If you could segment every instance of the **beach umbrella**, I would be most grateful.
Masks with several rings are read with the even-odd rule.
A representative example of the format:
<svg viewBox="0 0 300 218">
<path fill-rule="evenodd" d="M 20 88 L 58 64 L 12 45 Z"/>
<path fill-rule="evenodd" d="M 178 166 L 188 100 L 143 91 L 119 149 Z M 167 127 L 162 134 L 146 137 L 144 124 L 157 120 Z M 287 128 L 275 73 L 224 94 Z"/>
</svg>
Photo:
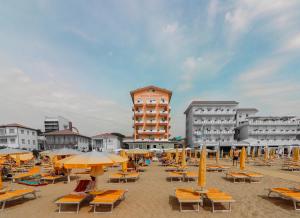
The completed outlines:
<svg viewBox="0 0 300 218">
<path fill-rule="evenodd" d="M 18 155 L 20 160 L 21 161 L 28 161 L 33 159 L 34 157 L 32 153 L 26 153 L 24 154 L 15 154 L 9 155 L 10 157 L 16 160 L 17 158 Z"/>
<path fill-rule="evenodd" d="M 2 172 L 0 170 L 0 191 L 3 187 L 2 178 Z"/>
<path fill-rule="evenodd" d="M 168 159 L 166 160 L 171 160 L 172 158 L 171 153 L 167 153 L 166 158 Z"/>
<path fill-rule="evenodd" d="M 127 172 L 127 162 L 122 162 L 122 170 L 123 172 Z M 126 158 L 127 158 L 126 152 L 123 150 L 122 149 L 120 153 L 121 157 Z"/>
<path fill-rule="evenodd" d="M 268 147 L 266 144 L 264 151 L 264 161 L 267 161 L 269 158 L 268 151 Z"/>
<path fill-rule="evenodd" d="M 198 158 L 197 157 L 198 152 L 196 148 L 194 150 L 194 158 Z"/>
<path fill-rule="evenodd" d="M 16 166 L 19 167 L 20 167 L 21 163 L 20 156 L 18 153 L 16 156 Z"/>
<path fill-rule="evenodd" d="M 219 155 L 220 157 L 219 148 L 216 153 L 216 163 L 219 163 Z"/>
<path fill-rule="evenodd" d="M 256 148 L 252 147 L 251 155 L 253 160 L 255 159 L 255 149 Z"/>
<path fill-rule="evenodd" d="M 204 188 L 206 184 L 206 147 L 204 146 L 202 147 L 202 151 L 201 153 L 199 162 L 198 177 L 198 186 L 200 186 L 202 190 L 203 188 L 204 190 Z"/>
<path fill-rule="evenodd" d="M 12 155 L 17 154 L 22 154 L 31 153 L 30 151 L 19 149 L 10 148 L 6 148 L 4 149 L 0 149 L 0 156 Z"/>
<path fill-rule="evenodd" d="M 186 166 L 186 154 L 185 145 L 182 150 L 182 160 L 181 165 L 184 169 Z"/>
<path fill-rule="evenodd" d="M 243 170 L 245 169 L 246 153 L 245 147 L 243 147 L 240 154 L 240 169 Z"/>
<path fill-rule="evenodd" d="M 257 157 L 260 157 L 261 155 L 261 148 L 259 146 L 257 152 Z"/>
<path fill-rule="evenodd" d="M 232 160 L 233 158 L 233 149 L 231 148 L 229 154 L 229 156 Z"/>
<path fill-rule="evenodd" d="M 177 146 L 176 148 L 175 161 L 177 165 L 179 161 L 179 154 Z"/>
<path fill-rule="evenodd" d="M 297 162 L 298 160 L 299 162 L 299 148 L 297 147 L 296 146 L 293 150 L 293 160 Z"/>
<path fill-rule="evenodd" d="M 221 149 L 221 157 L 223 160 L 223 149 Z"/>
</svg>

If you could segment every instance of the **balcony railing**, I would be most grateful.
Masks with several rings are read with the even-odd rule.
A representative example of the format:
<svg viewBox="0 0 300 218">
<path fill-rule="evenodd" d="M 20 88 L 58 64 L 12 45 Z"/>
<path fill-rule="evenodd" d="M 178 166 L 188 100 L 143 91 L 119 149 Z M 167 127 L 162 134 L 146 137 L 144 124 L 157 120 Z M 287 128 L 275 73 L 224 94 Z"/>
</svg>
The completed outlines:
<svg viewBox="0 0 300 218">
<path fill-rule="evenodd" d="M 205 121 L 197 120 L 199 121 L 194 121 L 194 124 L 197 125 L 233 125 L 237 122 L 233 120 L 227 121 L 211 121 L 203 120 Z"/>
<path fill-rule="evenodd" d="M 134 104 L 137 105 L 142 105 L 143 103 L 143 101 L 141 100 L 137 101 L 136 100 Z"/>
<path fill-rule="evenodd" d="M 231 111 L 233 110 L 227 111 L 228 110 L 224 111 L 226 110 L 222 111 L 205 111 L 197 110 L 199 111 L 194 111 L 194 114 L 197 115 L 235 115 L 236 113 L 236 111 Z"/>
<path fill-rule="evenodd" d="M 157 101 L 155 100 L 148 100 L 147 99 L 146 104 L 151 105 L 156 105 Z"/>
<path fill-rule="evenodd" d="M 297 125 L 299 124 L 295 121 L 254 121 L 250 120 L 249 123 L 251 125 L 284 125 L 282 126 L 286 125 L 288 126 L 293 125 Z"/>
</svg>

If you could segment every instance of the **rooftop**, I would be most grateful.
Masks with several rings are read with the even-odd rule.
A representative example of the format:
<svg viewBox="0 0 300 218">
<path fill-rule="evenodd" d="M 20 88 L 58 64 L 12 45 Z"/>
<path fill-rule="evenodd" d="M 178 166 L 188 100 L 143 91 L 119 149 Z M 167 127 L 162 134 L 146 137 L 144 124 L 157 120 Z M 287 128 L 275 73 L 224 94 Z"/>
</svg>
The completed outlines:
<svg viewBox="0 0 300 218">
<path fill-rule="evenodd" d="M 0 128 L 10 127 L 14 127 L 28 129 L 37 131 L 38 130 L 30 127 L 29 127 L 16 123 L 10 123 L 12 124 L 8 124 L 0 125 Z"/>
<path fill-rule="evenodd" d="M 63 130 L 57 131 L 56 131 L 45 133 L 45 136 L 55 136 L 70 135 L 79 136 L 87 138 L 91 138 L 90 137 L 82 135 L 76 132 L 74 132 L 68 129 Z"/>
<path fill-rule="evenodd" d="M 233 101 L 192 101 L 188 107 L 185 111 L 184 114 L 186 114 L 191 108 L 193 106 L 221 106 L 225 105 L 224 106 L 230 105 L 231 106 L 236 106 L 240 103 L 239 102 Z"/>
<path fill-rule="evenodd" d="M 134 102 L 133 95 L 134 93 L 142 91 L 149 89 L 159 90 L 160 91 L 168 93 L 170 95 L 170 99 L 171 99 L 172 93 L 172 91 L 162 88 L 156 86 L 150 85 L 151 86 L 142 87 L 131 91 L 130 94 L 132 98 L 133 103 Z"/>
</svg>

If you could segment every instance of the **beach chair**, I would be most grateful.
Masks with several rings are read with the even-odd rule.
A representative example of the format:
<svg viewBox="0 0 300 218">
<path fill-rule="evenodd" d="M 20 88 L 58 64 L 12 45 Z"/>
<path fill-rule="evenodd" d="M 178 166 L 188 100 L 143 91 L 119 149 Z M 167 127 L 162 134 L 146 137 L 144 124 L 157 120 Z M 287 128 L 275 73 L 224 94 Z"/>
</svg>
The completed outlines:
<svg viewBox="0 0 300 218">
<path fill-rule="evenodd" d="M 174 179 L 178 181 L 179 179 L 179 181 L 182 180 L 183 176 L 184 175 L 180 172 L 169 172 L 168 175 L 167 179 L 169 179 L 172 183 Z"/>
<path fill-rule="evenodd" d="M 242 174 L 246 175 L 248 178 L 250 183 L 260 183 L 263 177 L 264 177 L 263 174 L 252 172 L 246 172 Z"/>
<path fill-rule="evenodd" d="M 17 175 L 13 177 L 13 182 L 15 182 L 17 180 L 26 178 L 34 176 L 40 175 L 41 171 L 40 167 L 36 166 L 26 173 L 24 173 Z"/>
<path fill-rule="evenodd" d="M 57 204 L 59 208 L 58 212 L 61 213 L 70 213 L 75 211 L 62 211 L 62 206 L 67 205 L 77 205 L 75 213 L 79 213 L 80 205 L 88 196 L 86 193 L 91 191 L 93 190 L 95 186 L 95 182 L 90 180 L 79 180 L 79 181 L 73 192 L 67 195 L 63 196 L 54 202 Z"/>
<path fill-rule="evenodd" d="M 90 204 L 93 208 L 93 212 L 96 213 L 112 213 L 114 207 L 117 202 L 125 199 L 125 193 L 128 191 L 126 190 L 107 190 L 100 193 L 98 193 L 90 203 Z M 108 211 L 97 211 L 97 207 L 99 207 L 100 206 L 110 206 L 110 210 Z"/>
<path fill-rule="evenodd" d="M 235 201 L 232 197 L 232 196 L 227 193 L 226 193 L 214 188 L 210 189 L 209 188 L 206 194 L 207 199 L 212 203 L 212 212 L 230 212 L 231 210 L 231 204 L 235 202 Z M 228 208 L 222 209 L 216 209 L 216 204 L 220 204 L 224 206 L 224 204 L 228 204 Z"/>
<path fill-rule="evenodd" d="M 200 210 L 200 205 L 204 204 L 200 194 L 201 193 L 196 192 L 191 188 L 177 188 L 175 191 L 175 196 L 179 203 L 180 208 L 180 212 L 188 212 L 195 211 L 199 212 Z M 198 208 L 189 210 L 185 209 L 182 208 L 183 204 L 188 204 L 197 205 L 197 207 Z"/>
<path fill-rule="evenodd" d="M 233 182 L 233 183 L 237 183 L 238 181 L 241 182 L 245 182 L 248 177 L 249 176 L 247 176 L 243 173 L 233 172 L 229 172 L 227 173 L 226 174 L 226 178 L 232 178 Z"/>
<path fill-rule="evenodd" d="M 69 194 L 62 197 L 55 202 L 58 206 L 59 208 L 58 212 L 61 213 L 66 213 L 75 212 L 73 211 L 62 211 L 62 206 L 65 205 L 76 205 L 77 207 L 76 211 L 77 215 L 79 212 L 80 204 L 86 199 L 86 195 L 82 194 Z"/>
<path fill-rule="evenodd" d="M 33 189 L 20 189 L 18 190 L 14 190 L 8 191 L 2 194 L 0 194 L 0 203 L 2 203 L 1 211 L 3 211 L 7 202 L 21 198 L 23 198 L 28 195 L 33 195 L 34 199 L 36 198 L 36 191 Z"/>
<path fill-rule="evenodd" d="M 198 173 L 196 172 L 187 172 L 184 177 L 184 179 L 185 179 L 189 182 L 191 180 L 196 180 L 198 177 Z"/>
<path fill-rule="evenodd" d="M 116 181 L 121 182 L 123 175 L 120 173 L 110 173 L 109 176 L 109 182 L 114 181 Z"/>
<path fill-rule="evenodd" d="M 268 192 L 268 197 L 270 197 L 271 193 L 275 193 L 277 194 L 284 199 L 291 200 L 293 203 L 294 209 L 298 211 L 300 210 L 300 206 L 297 205 L 300 204 L 300 191 L 295 190 L 288 188 L 280 187 L 276 187 L 278 188 L 274 188 L 268 189 L 269 193 Z"/>
<path fill-rule="evenodd" d="M 140 173 L 136 172 L 131 172 L 125 175 L 125 181 L 128 182 L 128 180 L 135 181 L 139 179 L 139 177 Z"/>
<path fill-rule="evenodd" d="M 53 185 L 55 182 L 56 181 L 62 179 L 67 179 L 67 176 L 61 175 L 46 175 L 42 177 L 41 180 L 49 182 L 47 181 L 50 181 Z"/>
</svg>

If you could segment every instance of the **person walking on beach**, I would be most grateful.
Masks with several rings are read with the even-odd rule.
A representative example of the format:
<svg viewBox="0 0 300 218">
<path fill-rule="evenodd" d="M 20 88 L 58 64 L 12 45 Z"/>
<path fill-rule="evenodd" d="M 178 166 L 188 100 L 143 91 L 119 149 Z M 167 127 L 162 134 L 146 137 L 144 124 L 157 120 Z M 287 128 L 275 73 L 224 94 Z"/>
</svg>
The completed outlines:
<svg viewBox="0 0 300 218">
<path fill-rule="evenodd" d="M 233 167 L 235 163 L 236 167 L 237 166 L 239 155 L 239 150 L 238 149 L 234 149 L 233 154 Z"/>
</svg>

